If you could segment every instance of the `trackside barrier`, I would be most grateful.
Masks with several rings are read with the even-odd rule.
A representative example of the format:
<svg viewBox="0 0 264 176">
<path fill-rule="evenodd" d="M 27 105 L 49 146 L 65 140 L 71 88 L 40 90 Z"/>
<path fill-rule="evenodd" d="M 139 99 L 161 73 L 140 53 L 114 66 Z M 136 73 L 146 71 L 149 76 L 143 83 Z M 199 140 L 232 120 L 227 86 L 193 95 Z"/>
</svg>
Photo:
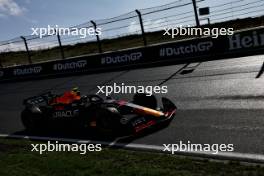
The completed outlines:
<svg viewBox="0 0 264 176">
<path fill-rule="evenodd" d="M 158 65 L 162 64 L 175 63 L 198 62 L 210 60 L 214 60 L 237 56 L 243 56 L 264 53 L 264 30 L 263 26 L 262 27 L 235 32 L 233 36 L 220 36 L 217 38 L 205 37 L 161 44 L 125 50 L 94 55 L 90 55 L 82 56 L 60 60 L 33 64 L 8 67 L 0 69 L 0 81 L 9 80 L 14 80 L 26 78 L 38 78 L 44 76 L 54 76 L 78 73 L 84 73 L 102 70 L 102 71 L 133 67 L 134 66 L 149 66 L 152 64 L 158 63 Z"/>
<path fill-rule="evenodd" d="M 136 144 L 130 143 L 132 144 L 119 143 L 118 141 L 126 138 L 127 137 L 122 137 L 110 143 L 109 142 L 101 141 L 97 141 L 78 139 L 62 138 L 46 137 L 34 136 L 12 135 L 4 134 L 0 134 L 0 138 L 23 139 L 35 140 L 40 141 L 57 141 L 71 143 L 83 143 L 90 144 L 88 143 L 97 144 L 102 144 L 103 146 L 110 147 L 124 148 L 125 149 L 139 151 L 151 152 L 171 154 L 171 152 L 169 151 L 164 151 L 164 147 L 162 146 L 150 145 L 140 144 Z M 264 162 L 264 155 L 260 154 L 237 153 L 233 152 L 221 152 L 217 154 L 213 154 L 209 152 L 193 152 L 177 151 L 176 150 L 175 155 L 196 158 L 203 158 L 217 160 L 227 162 L 225 161 L 230 161 L 243 162 L 240 164 L 245 164 L 247 165 L 251 163 L 254 164 L 263 164 Z"/>
</svg>

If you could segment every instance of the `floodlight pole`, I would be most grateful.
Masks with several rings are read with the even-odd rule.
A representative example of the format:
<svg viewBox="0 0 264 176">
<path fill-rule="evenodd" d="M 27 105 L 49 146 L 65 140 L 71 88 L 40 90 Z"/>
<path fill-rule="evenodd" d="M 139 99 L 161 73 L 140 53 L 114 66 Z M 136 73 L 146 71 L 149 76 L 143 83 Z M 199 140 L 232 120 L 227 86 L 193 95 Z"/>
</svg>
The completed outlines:
<svg viewBox="0 0 264 176">
<path fill-rule="evenodd" d="M 200 24 L 197 10 L 196 0 L 192 0 L 194 11 L 196 23 L 197 28 L 198 27 L 200 27 Z"/>
<path fill-rule="evenodd" d="M 28 57 L 28 61 L 30 65 L 32 62 L 31 57 L 28 46 L 27 42 L 25 37 L 21 36 L 20 38 L 24 41 L 25 46 Z"/>
<path fill-rule="evenodd" d="M 144 46 L 147 46 L 147 43 L 145 33 L 143 22 L 141 12 L 140 11 L 136 9 L 137 10 L 135 10 L 139 18 L 139 20 L 141 28 L 142 35 Z"/>
<path fill-rule="evenodd" d="M 102 48 L 100 38 L 97 32 L 97 26 L 95 22 L 91 20 L 90 22 L 93 24 L 96 35 L 98 47 L 99 53 L 102 53 Z"/>
</svg>

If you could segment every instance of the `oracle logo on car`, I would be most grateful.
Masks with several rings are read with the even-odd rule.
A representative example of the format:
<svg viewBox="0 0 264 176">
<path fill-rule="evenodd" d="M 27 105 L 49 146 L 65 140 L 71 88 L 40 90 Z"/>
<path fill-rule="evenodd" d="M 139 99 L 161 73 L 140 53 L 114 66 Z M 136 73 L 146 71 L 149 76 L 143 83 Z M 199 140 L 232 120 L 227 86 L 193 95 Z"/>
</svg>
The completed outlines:
<svg viewBox="0 0 264 176">
<path fill-rule="evenodd" d="M 68 117 L 73 117 L 78 115 L 79 113 L 79 111 L 77 110 L 72 111 L 68 110 L 69 111 L 57 111 L 53 113 L 53 118 L 57 118 Z"/>
<path fill-rule="evenodd" d="M 65 70 L 80 69 L 84 68 L 87 64 L 87 61 L 85 60 L 81 60 L 79 61 L 66 63 L 62 63 L 54 64 L 53 69 L 58 71 Z"/>
<path fill-rule="evenodd" d="M 16 76 L 27 75 L 34 74 L 38 74 L 42 71 L 42 67 L 40 66 L 35 66 L 37 67 L 22 68 L 18 68 L 13 70 L 13 74 Z"/>
<path fill-rule="evenodd" d="M 233 50 L 245 48 L 255 47 L 264 46 L 264 33 L 258 33 L 255 31 L 253 31 L 251 35 L 243 36 L 240 35 L 242 34 L 236 34 L 233 36 L 229 37 L 229 50 Z"/>
<path fill-rule="evenodd" d="M 142 52 L 133 52 L 135 53 L 127 54 L 120 55 L 114 56 L 107 56 L 102 58 L 101 60 L 101 64 L 114 64 L 123 63 L 130 62 L 134 62 L 141 59 L 142 57 Z"/>
</svg>

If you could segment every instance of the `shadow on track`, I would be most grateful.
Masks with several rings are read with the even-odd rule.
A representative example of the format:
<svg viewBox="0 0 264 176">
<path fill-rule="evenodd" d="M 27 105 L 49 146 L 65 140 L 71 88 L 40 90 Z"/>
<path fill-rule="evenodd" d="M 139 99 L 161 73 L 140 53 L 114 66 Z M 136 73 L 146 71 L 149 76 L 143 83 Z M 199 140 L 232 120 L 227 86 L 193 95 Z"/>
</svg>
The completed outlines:
<svg viewBox="0 0 264 176">
<path fill-rule="evenodd" d="M 131 143 L 135 140 L 141 138 L 145 137 L 152 134 L 165 129 L 169 124 L 170 123 L 165 123 L 162 125 L 154 128 L 150 128 L 142 132 L 135 135 L 120 136 L 116 136 L 108 134 L 101 133 L 101 134 L 95 131 L 91 130 L 82 130 L 76 131 L 78 130 L 72 131 L 52 131 L 31 132 L 25 131 L 27 130 L 18 131 L 6 137 L 7 138 L 14 138 L 14 136 L 16 136 L 15 138 L 21 137 L 22 138 L 28 139 L 32 141 L 58 141 L 68 143 L 100 143 L 104 146 L 106 147 L 117 148 L 122 148 Z"/>
<path fill-rule="evenodd" d="M 167 78 L 162 81 L 162 82 L 157 85 L 160 86 L 172 79 L 178 74 L 179 74 L 183 75 L 192 73 L 202 62 L 198 62 L 200 63 L 187 63 L 181 68 Z"/>
</svg>

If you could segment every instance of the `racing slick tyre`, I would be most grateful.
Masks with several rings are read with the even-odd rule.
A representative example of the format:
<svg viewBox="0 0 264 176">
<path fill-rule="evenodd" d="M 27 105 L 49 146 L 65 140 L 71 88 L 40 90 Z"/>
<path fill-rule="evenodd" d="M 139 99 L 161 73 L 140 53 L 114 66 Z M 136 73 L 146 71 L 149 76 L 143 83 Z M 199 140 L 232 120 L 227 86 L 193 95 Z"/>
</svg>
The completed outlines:
<svg viewBox="0 0 264 176">
<path fill-rule="evenodd" d="M 134 95 L 133 99 L 133 103 L 135 103 L 135 104 L 150 108 L 155 109 L 157 108 L 157 100 L 155 96 L 154 95 L 148 96 L 147 95 L 147 94 L 142 93 L 138 93 Z"/>
<path fill-rule="evenodd" d="M 29 131 L 35 131 L 40 130 L 42 125 L 41 124 L 42 115 L 40 114 L 36 114 L 31 112 L 30 110 L 26 109 L 22 111 L 21 116 L 22 123 L 28 132 Z"/>
<path fill-rule="evenodd" d="M 116 135 L 118 131 L 119 131 L 121 126 L 120 124 L 120 120 L 122 117 L 120 113 L 118 112 L 116 108 L 110 107 L 108 108 L 103 108 L 97 111 L 97 117 L 96 119 L 97 129 L 101 132 L 99 133 L 111 135 Z"/>
</svg>

